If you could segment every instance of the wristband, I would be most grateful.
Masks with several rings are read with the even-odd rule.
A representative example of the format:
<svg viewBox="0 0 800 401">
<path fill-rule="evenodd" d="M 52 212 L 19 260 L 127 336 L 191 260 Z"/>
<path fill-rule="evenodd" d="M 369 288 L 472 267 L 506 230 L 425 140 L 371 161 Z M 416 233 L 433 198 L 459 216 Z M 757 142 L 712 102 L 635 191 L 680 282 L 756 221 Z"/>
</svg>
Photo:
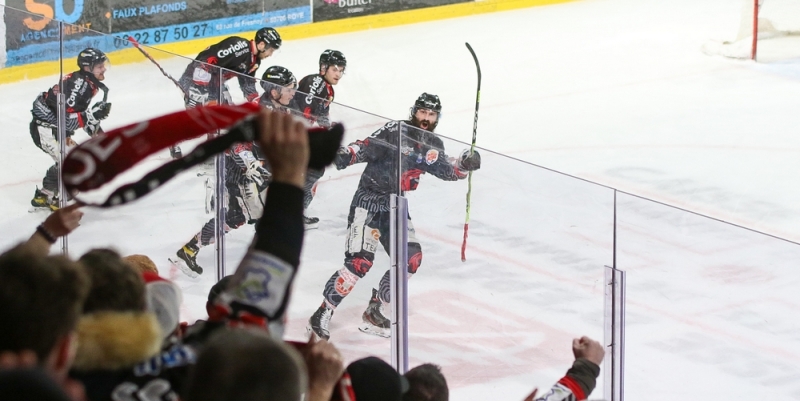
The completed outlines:
<svg viewBox="0 0 800 401">
<path fill-rule="evenodd" d="M 40 224 L 40 225 L 36 227 L 36 232 L 37 232 L 43 236 L 50 244 L 54 244 L 56 242 L 57 238 L 51 233 L 46 229 L 44 228 L 43 224 Z"/>
</svg>

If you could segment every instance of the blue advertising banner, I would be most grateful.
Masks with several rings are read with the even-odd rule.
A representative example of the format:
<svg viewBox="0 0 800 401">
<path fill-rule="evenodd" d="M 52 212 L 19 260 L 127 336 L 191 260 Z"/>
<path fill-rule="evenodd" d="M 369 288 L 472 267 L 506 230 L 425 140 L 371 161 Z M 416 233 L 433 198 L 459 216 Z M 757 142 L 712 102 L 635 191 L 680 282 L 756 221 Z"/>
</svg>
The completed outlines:
<svg viewBox="0 0 800 401">
<path fill-rule="evenodd" d="M 169 2 L 150 0 L 55 0 L 35 2 L 31 0 L 7 0 L 5 17 L 6 31 L 7 66 L 11 66 L 58 59 L 59 51 L 59 25 L 56 20 L 64 21 L 65 57 L 72 57 L 85 47 L 95 47 L 105 51 L 112 51 L 131 46 L 126 37 L 132 36 L 143 45 L 155 45 L 216 36 L 234 35 L 241 32 L 253 31 L 265 26 L 276 27 L 311 22 L 310 2 L 306 0 L 207 0 L 173 1 Z"/>
</svg>

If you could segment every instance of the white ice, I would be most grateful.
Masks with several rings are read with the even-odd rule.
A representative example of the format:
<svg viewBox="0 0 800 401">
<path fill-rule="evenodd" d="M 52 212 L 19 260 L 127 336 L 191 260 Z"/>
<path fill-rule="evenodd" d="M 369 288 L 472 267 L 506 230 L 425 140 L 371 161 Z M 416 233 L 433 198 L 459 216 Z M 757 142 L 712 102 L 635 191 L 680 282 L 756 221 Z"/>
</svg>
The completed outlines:
<svg viewBox="0 0 800 401">
<path fill-rule="evenodd" d="M 411 366 L 430 361 L 442 365 L 455 400 L 522 399 L 534 386 L 544 390 L 561 377 L 571 362 L 570 339 L 579 335 L 603 338 L 603 266 L 614 264 L 628 272 L 626 396 L 631 400 L 800 399 L 800 334 L 797 262 L 800 246 L 636 197 L 640 196 L 794 241 L 800 241 L 800 190 L 794 178 L 800 167 L 800 112 L 800 48 L 794 57 L 764 64 L 706 56 L 700 49 L 708 39 L 730 39 L 739 27 L 739 0 L 587 0 L 563 4 L 288 42 L 266 65 L 282 64 L 300 76 L 315 72 L 317 55 L 327 47 L 344 51 L 349 61 L 347 73 L 335 90 L 337 102 L 390 118 L 404 118 L 413 100 L 423 91 L 439 94 L 445 107 L 438 133 L 463 143 L 446 140 L 447 153 L 458 154 L 471 139 L 476 76 L 465 42 L 471 42 L 481 60 L 483 80 L 477 143 L 483 149 L 483 168 L 474 174 L 467 263 L 459 261 L 467 182 L 443 182 L 425 175 L 418 191 L 409 194 L 411 215 L 424 252 L 423 265 L 410 283 Z M 214 279 L 213 247 L 203 249 L 198 260 L 208 271 L 198 279 L 187 278 L 165 261 L 211 217 L 203 213 L 203 180 L 188 172 L 136 204 L 107 210 L 88 209 L 83 224 L 70 240 L 70 253 L 77 256 L 91 247 L 112 245 L 124 253 L 145 253 L 157 261 L 162 274 L 178 282 L 185 293 L 184 319 L 204 318 L 205 297 Z M 29 107 L 36 94 L 54 83 L 54 76 L 2 86 L 0 118 L 7 131 L 0 172 L 1 246 L 7 247 L 29 235 L 44 215 L 27 213 L 29 199 L 51 161 L 28 139 Z M 362 167 L 327 170 L 310 211 L 322 219 L 320 229 L 307 232 L 304 255 L 289 314 L 288 337 L 303 339 L 305 321 L 322 300 L 320 292 L 329 275 L 341 267 L 348 206 Z M 106 76 L 113 108 L 106 129 L 183 108 L 180 94 L 147 60 L 133 65 L 114 65 Z M 332 339 L 349 360 L 368 354 L 389 357 L 389 342 L 356 331 L 367 300 L 389 260 L 380 253 L 373 268 L 337 310 L 331 322 Z M 349 127 L 348 139 L 363 138 L 386 120 L 335 105 L 331 114 Z M 226 236 L 228 264 L 234 267 L 253 232 L 247 225 Z M 172 75 L 181 75 L 187 61 L 175 58 L 162 61 Z M 607 186 L 600 186 L 494 154 L 489 150 Z M 614 255 L 614 192 L 612 187 L 633 195 L 617 193 L 616 259 Z M 147 161 L 147 167 L 169 160 L 166 152 Z M 602 377 L 592 399 L 603 398 Z"/>
</svg>

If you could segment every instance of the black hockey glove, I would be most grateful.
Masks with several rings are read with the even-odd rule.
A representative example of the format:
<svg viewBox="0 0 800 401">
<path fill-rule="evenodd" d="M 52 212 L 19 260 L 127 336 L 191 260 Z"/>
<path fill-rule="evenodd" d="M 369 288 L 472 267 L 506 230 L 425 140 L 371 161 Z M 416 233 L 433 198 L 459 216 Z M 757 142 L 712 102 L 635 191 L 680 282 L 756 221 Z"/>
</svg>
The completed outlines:
<svg viewBox="0 0 800 401">
<path fill-rule="evenodd" d="M 469 150 L 465 150 L 461 155 L 459 162 L 459 168 L 466 171 L 472 171 L 480 169 L 481 163 L 481 157 L 479 153 L 475 150 L 470 156 Z"/>
<path fill-rule="evenodd" d="M 98 122 L 98 123 L 95 124 L 89 123 L 84 127 L 84 131 L 91 137 L 92 137 L 98 133 L 102 133 L 103 131 Z"/>
<path fill-rule="evenodd" d="M 356 158 L 356 154 L 359 150 L 359 148 L 356 144 L 344 147 L 340 147 L 337 152 L 334 162 L 337 170 L 341 170 L 353 164 Z"/>
<path fill-rule="evenodd" d="M 208 103 L 209 94 L 206 88 L 194 86 L 192 86 L 187 90 L 186 100 L 185 98 L 187 108 L 192 108 L 205 105 Z"/>
<path fill-rule="evenodd" d="M 111 107 L 111 103 L 101 102 L 96 103 L 88 110 L 86 112 L 87 125 L 96 125 L 102 120 L 108 117 Z"/>
</svg>

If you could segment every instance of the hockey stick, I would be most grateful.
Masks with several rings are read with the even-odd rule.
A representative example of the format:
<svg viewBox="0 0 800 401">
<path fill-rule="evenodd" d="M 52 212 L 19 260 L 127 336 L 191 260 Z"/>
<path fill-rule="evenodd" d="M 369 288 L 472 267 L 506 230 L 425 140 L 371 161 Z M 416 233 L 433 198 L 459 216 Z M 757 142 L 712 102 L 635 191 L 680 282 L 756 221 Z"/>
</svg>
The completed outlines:
<svg viewBox="0 0 800 401">
<path fill-rule="evenodd" d="M 472 56 L 476 65 L 478 78 L 473 128 L 472 139 L 470 150 L 470 156 L 473 154 L 476 142 L 476 138 L 480 97 L 481 75 L 480 65 L 477 57 L 473 49 L 469 43 L 465 43 L 465 44 Z M 470 217 L 470 205 L 472 185 L 471 181 L 472 177 L 472 170 L 468 174 L 468 191 L 466 197 L 466 215 L 464 227 L 463 241 L 461 248 L 461 258 L 462 262 L 466 262 L 466 254 L 465 254 L 468 235 L 468 228 Z"/>
<path fill-rule="evenodd" d="M 186 95 L 184 90 L 176 79 L 173 78 L 170 74 L 166 72 L 158 62 L 143 48 L 141 46 L 137 40 L 132 36 L 128 36 L 128 40 L 132 43 L 132 45 L 136 48 L 147 58 L 154 64 L 158 67 L 162 74 L 168 78 Z"/>
</svg>

